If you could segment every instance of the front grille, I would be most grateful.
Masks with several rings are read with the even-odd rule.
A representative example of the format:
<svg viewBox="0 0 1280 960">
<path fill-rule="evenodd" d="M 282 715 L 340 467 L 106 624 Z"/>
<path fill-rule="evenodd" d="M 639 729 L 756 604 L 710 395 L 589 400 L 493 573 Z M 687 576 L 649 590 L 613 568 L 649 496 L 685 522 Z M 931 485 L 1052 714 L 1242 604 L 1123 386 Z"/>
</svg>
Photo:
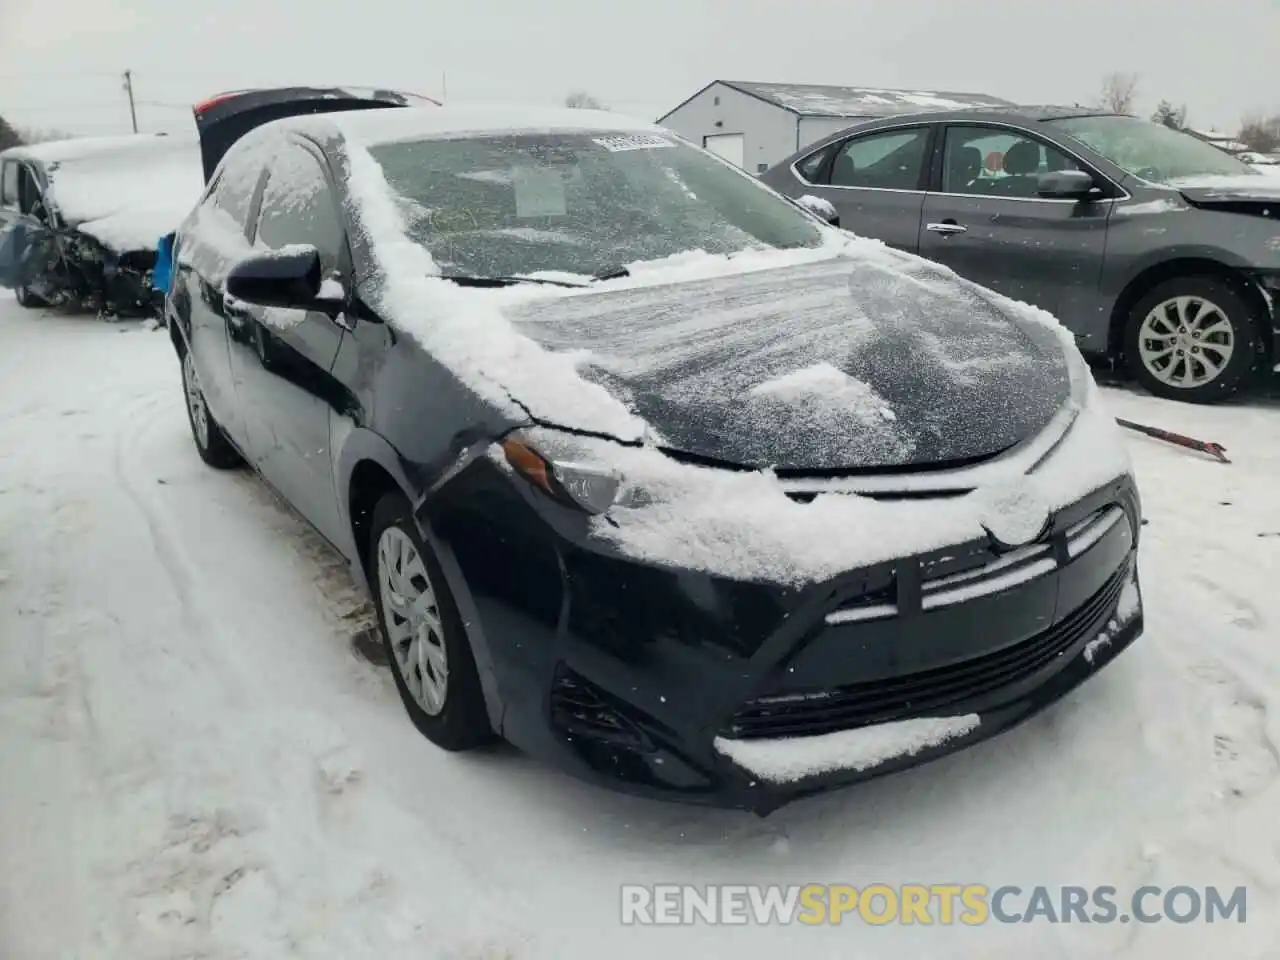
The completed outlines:
<svg viewBox="0 0 1280 960">
<path fill-rule="evenodd" d="M 918 599 L 920 610 L 934 610 L 1005 591 L 1054 572 L 1092 547 L 1122 521 L 1127 522 L 1124 508 L 1114 503 L 1103 507 L 1064 529 L 1052 530 L 1035 543 L 1006 552 L 998 552 L 990 541 L 976 541 L 914 559 L 900 561 L 918 566 L 918 577 L 907 579 L 918 596 L 905 599 L 913 602 Z M 873 595 L 861 594 L 841 600 L 825 617 L 829 626 L 890 618 L 899 614 L 907 605 L 902 595 L 903 579 L 895 569 L 892 582 Z"/>
<path fill-rule="evenodd" d="M 1027 679 L 1050 664 L 1079 641 L 1096 633 L 1113 611 L 1130 568 L 1127 562 L 1084 604 L 1058 624 L 1022 642 L 996 652 L 948 666 L 913 674 L 811 693 L 764 697 L 748 702 L 733 717 L 728 728 L 729 736 L 746 739 L 812 736 L 917 717 L 949 714 L 961 705 Z"/>
</svg>

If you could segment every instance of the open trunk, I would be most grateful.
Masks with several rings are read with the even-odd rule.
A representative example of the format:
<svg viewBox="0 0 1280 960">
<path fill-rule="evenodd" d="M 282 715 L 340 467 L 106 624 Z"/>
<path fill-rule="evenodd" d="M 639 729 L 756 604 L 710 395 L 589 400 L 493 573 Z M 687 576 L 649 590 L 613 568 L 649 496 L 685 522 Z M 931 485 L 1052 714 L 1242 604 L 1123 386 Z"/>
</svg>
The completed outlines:
<svg viewBox="0 0 1280 960">
<path fill-rule="evenodd" d="M 340 87 L 300 87 L 293 87 L 236 91 L 217 95 L 196 105 L 193 111 L 200 139 L 205 182 L 209 181 L 222 158 L 236 141 L 254 129 L 271 121 L 293 116 L 377 108 L 439 106 L 437 101 L 417 95 L 389 90 Z"/>
</svg>

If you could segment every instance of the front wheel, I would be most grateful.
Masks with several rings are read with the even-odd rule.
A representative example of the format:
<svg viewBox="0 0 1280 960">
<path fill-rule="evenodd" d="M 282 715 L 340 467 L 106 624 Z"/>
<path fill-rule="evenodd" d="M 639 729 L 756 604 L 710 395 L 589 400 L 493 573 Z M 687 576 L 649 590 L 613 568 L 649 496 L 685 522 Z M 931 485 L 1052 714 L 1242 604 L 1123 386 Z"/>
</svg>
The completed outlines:
<svg viewBox="0 0 1280 960">
<path fill-rule="evenodd" d="M 49 306 L 47 301 L 30 291 L 30 289 L 24 286 L 20 286 L 14 289 L 18 305 L 28 309 L 37 309 Z"/>
<path fill-rule="evenodd" d="M 1215 277 L 1187 277 L 1165 281 L 1139 300 L 1130 314 L 1125 333 L 1125 354 L 1128 367 L 1139 382 L 1156 396 L 1196 403 L 1212 403 L 1229 397 L 1245 385 L 1257 362 L 1258 327 L 1254 309 L 1235 283 Z"/>
<path fill-rule="evenodd" d="M 370 578 L 375 607 L 395 682 L 406 710 L 417 729 L 437 746 L 453 752 L 474 748 L 493 739 L 475 661 L 458 611 L 436 557 L 418 531 L 408 500 L 398 492 L 385 495 L 373 509 L 370 545 Z"/>
</svg>

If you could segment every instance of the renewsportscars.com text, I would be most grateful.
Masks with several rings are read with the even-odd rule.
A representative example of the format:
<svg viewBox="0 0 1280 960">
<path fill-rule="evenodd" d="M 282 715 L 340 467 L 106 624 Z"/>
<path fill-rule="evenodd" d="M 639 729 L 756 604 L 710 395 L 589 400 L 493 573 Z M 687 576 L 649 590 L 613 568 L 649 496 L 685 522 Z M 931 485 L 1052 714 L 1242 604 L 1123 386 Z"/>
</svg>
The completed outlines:
<svg viewBox="0 0 1280 960">
<path fill-rule="evenodd" d="M 1124 893 L 1111 886 L 1022 887 L 975 884 L 872 884 L 861 888 L 844 884 L 811 884 L 800 886 L 726 885 L 699 887 L 679 885 L 623 885 L 620 916 L 624 925 L 741 924 L 774 925 L 900 924 L 976 926 L 991 923 L 1144 923 L 1245 923 L 1247 915 L 1246 887 L 1143 886 Z"/>
</svg>

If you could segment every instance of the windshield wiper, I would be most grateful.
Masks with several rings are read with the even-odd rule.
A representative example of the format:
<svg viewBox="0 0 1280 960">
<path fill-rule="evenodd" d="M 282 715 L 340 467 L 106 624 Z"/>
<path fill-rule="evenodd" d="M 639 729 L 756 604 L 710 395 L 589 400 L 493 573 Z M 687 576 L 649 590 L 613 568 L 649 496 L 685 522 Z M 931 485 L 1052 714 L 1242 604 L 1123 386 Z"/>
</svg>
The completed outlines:
<svg viewBox="0 0 1280 960">
<path fill-rule="evenodd" d="M 592 275 L 593 282 L 596 282 L 629 277 L 631 272 L 624 266 L 619 265 L 615 267 L 607 268 L 598 271 Z"/>
<path fill-rule="evenodd" d="M 486 276 L 462 274 L 439 274 L 440 278 L 465 286 L 492 288 L 505 287 L 524 283 L 541 284 L 572 288 L 582 288 L 588 284 L 569 281 L 523 276 Z"/>
</svg>

